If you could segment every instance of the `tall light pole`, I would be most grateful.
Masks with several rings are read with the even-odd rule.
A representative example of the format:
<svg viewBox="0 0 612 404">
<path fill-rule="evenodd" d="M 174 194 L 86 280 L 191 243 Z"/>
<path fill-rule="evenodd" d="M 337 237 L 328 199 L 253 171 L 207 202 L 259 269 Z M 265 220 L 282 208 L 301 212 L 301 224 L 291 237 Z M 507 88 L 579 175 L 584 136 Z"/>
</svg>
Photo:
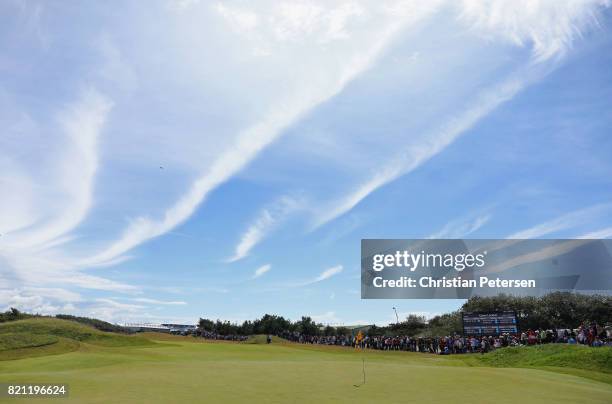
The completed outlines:
<svg viewBox="0 0 612 404">
<path fill-rule="evenodd" d="M 394 312 L 395 312 L 397 323 L 398 325 L 399 323 L 399 318 L 397 312 L 396 307 L 393 307 Z"/>
</svg>

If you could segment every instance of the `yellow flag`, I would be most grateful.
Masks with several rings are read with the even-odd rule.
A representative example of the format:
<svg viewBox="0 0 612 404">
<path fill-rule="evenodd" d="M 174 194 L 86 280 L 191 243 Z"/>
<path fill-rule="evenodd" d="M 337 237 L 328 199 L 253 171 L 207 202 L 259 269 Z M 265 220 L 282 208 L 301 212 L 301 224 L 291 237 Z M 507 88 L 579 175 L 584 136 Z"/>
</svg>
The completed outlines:
<svg viewBox="0 0 612 404">
<path fill-rule="evenodd" d="M 359 331 L 356 337 L 356 347 L 361 343 L 364 337 L 363 333 L 360 331 Z"/>
</svg>

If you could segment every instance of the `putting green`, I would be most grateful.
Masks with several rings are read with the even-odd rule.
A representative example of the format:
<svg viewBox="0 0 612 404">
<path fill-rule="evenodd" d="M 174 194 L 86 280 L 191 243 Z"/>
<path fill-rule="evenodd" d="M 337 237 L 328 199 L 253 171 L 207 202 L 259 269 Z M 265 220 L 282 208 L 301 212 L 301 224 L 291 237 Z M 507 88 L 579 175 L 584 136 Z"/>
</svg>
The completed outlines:
<svg viewBox="0 0 612 404">
<path fill-rule="evenodd" d="M 77 350 L 67 353 L 14 360 L 0 361 L 0 381 L 20 383 L 64 383 L 69 385 L 69 397 L 60 402 L 109 403 L 257 402 L 395 402 L 536 403 L 612 403 L 612 384 L 576 376 L 536 369 L 473 367 L 455 358 L 400 352 L 368 352 L 364 354 L 347 348 L 276 344 L 271 345 L 204 342 L 194 342 L 193 338 L 158 337 L 158 344 L 146 346 L 112 347 L 81 343 Z M 366 384 L 360 387 L 353 386 L 362 382 L 362 358 L 366 360 Z M 16 402 L 13 398 L 3 402 Z"/>
</svg>

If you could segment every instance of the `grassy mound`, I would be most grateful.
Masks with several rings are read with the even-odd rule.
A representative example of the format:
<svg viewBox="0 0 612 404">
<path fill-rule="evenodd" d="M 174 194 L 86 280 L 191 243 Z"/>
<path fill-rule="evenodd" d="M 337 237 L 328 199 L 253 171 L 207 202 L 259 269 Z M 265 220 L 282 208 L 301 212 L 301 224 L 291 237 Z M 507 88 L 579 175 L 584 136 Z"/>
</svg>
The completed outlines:
<svg viewBox="0 0 612 404">
<path fill-rule="evenodd" d="M 61 337 L 81 342 L 110 347 L 127 346 L 140 346 L 153 344 L 153 342 L 145 338 L 137 336 L 130 336 L 100 331 L 92 327 L 71 321 L 52 318 L 39 317 L 0 324 L 0 335 L 15 334 L 24 334 L 36 338 L 44 338 Z"/>
<path fill-rule="evenodd" d="M 58 337 L 51 335 L 35 335 L 23 333 L 6 333 L 4 334 L 0 334 L 0 351 L 25 348 L 36 347 L 57 343 L 60 339 Z"/>
<path fill-rule="evenodd" d="M 526 347 L 512 347 L 500 349 L 484 355 L 460 355 L 452 356 L 452 359 L 460 360 L 470 366 L 479 366 L 513 368 L 534 368 L 575 375 L 608 383 L 612 383 L 612 347 L 605 347 L 595 348 L 577 345 L 557 344 L 547 344 L 538 346 Z"/>
<path fill-rule="evenodd" d="M 56 342 L 49 344 L 25 347 L 3 350 L 0 351 L 0 361 L 4 361 L 27 358 L 31 358 L 50 355 L 55 355 L 62 354 L 78 350 L 80 345 L 77 341 L 70 339 L 60 337 L 40 335 L 43 338 L 57 338 Z"/>
<path fill-rule="evenodd" d="M 529 347 L 511 347 L 498 350 L 484 355 L 477 355 L 471 356 L 468 358 L 484 365 L 498 367 L 539 367 L 543 366 L 577 368 L 579 369 L 592 370 L 608 373 L 612 373 L 612 347 L 593 348 L 584 346 L 559 344 L 548 344 L 544 345 Z"/>
<path fill-rule="evenodd" d="M 59 319 L 68 320 L 80 323 L 91 326 L 101 331 L 121 333 L 128 333 L 126 328 L 108 322 L 93 318 L 83 317 L 64 314 L 59 314 L 54 317 Z"/>
</svg>

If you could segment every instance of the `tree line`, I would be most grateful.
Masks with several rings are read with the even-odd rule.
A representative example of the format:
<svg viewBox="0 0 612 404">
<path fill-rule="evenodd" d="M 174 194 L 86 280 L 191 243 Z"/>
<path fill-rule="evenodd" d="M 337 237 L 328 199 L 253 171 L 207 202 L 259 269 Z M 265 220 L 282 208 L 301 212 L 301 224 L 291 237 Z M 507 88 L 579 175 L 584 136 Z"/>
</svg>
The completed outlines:
<svg viewBox="0 0 612 404">
<path fill-rule="evenodd" d="M 554 292 L 540 297 L 523 297 L 502 294 L 490 297 L 473 297 L 467 300 L 459 310 L 435 316 L 428 320 L 421 316 L 411 315 L 402 322 L 384 327 L 371 327 L 369 333 L 375 335 L 393 334 L 398 335 L 421 336 L 444 336 L 462 332 L 462 312 L 482 312 L 486 313 L 508 311 L 516 312 L 520 330 L 537 329 L 573 329 L 584 323 L 588 324 L 595 322 L 601 325 L 612 325 L 612 296 L 600 295 L 593 295 L 565 292 Z"/>
<path fill-rule="evenodd" d="M 329 336 L 336 335 L 348 335 L 351 331 L 345 327 L 334 327 L 315 322 L 310 316 L 302 316 L 300 320 L 294 322 L 281 316 L 277 315 L 266 314 L 262 317 L 253 321 L 247 320 L 240 324 L 218 320 L 214 321 L 210 319 L 200 318 L 198 324 L 200 330 L 221 335 L 249 335 L 260 334 L 281 335 L 296 332 L 305 335 L 325 335 Z"/>
<path fill-rule="evenodd" d="M 436 336 L 449 335 L 462 332 L 462 312 L 489 312 L 516 311 L 519 325 L 522 330 L 532 329 L 575 328 L 581 324 L 595 322 L 601 325 L 612 324 L 612 297 L 604 295 L 593 295 L 565 292 L 554 292 L 541 297 L 522 297 L 503 294 L 491 297 L 471 297 L 456 311 L 434 316 L 428 320 L 426 317 L 412 314 L 402 321 L 383 327 L 372 325 L 366 331 L 369 336 L 385 335 Z M 351 335 L 351 329 L 344 327 L 334 327 L 317 323 L 310 316 L 302 316 L 300 320 L 294 322 L 281 316 L 266 314 L 262 318 L 240 324 L 212 320 L 201 318 L 198 325 L 200 329 L 222 335 L 238 335 L 269 334 L 282 336 L 283 334 L 297 332 L 304 335 L 312 336 Z"/>
</svg>

